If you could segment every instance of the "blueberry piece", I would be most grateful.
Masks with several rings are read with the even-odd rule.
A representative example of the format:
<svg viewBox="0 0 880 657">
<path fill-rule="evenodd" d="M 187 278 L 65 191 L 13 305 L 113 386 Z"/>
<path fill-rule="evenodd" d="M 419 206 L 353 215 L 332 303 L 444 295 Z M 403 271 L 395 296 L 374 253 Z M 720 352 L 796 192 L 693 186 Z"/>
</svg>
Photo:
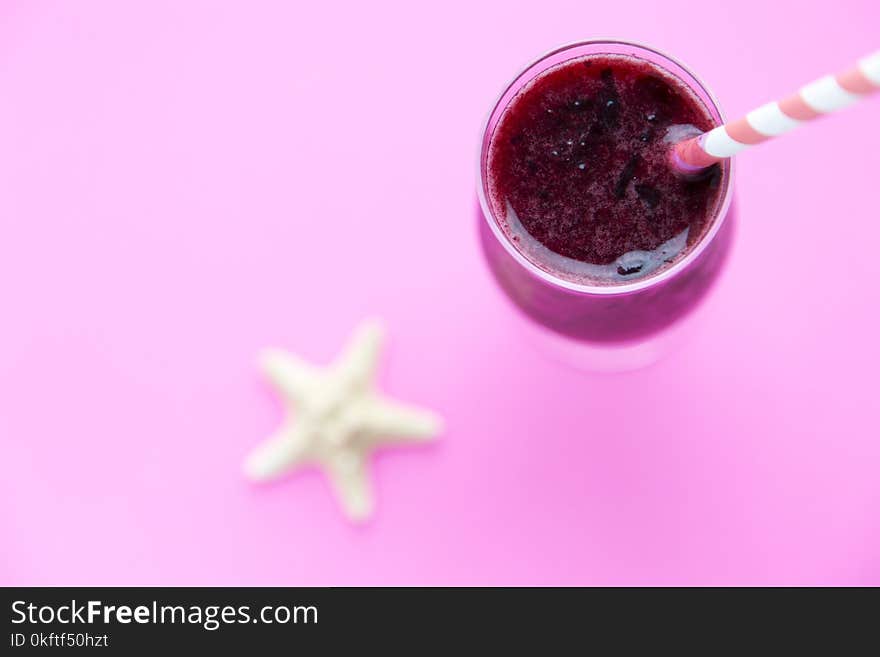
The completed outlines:
<svg viewBox="0 0 880 657">
<path fill-rule="evenodd" d="M 650 208 L 656 208 L 659 204 L 663 194 L 657 189 L 649 185 L 641 184 L 637 184 L 635 187 L 636 192 L 640 199 Z"/>
<path fill-rule="evenodd" d="M 622 265 L 618 265 L 617 269 L 617 273 L 622 276 L 626 276 L 631 275 L 637 273 L 641 271 L 643 264 L 633 266 L 625 267 Z"/>
<path fill-rule="evenodd" d="M 609 99 L 603 103 L 598 115 L 599 123 L 601 127 L 607 129 L 616 127 L 618 123 L 620 111 L 619 105 L 615 99 Z"/>
<path fill-rule="evenodd" d="M 603 82 L 603 88 L 598 97 L 599 105 L 598 117 L 600 126 L 606 129 L 616 127 L 619 121 L 620 109 L 619 94 L 614 79 L 612 69 L 606 68 L 601 73 L 601 78 Z"/>
<path fill-rule="evenodd" d="M 591 103 L 589 98 L 582 97 L 578 97 L 570 103 L 569 107 L 572 112 L 583 112 L 587 111 L 590 107 Z"/>
<path fill-rule="evenodd" d="M 624 197 L 627 188 L 634 175 L 639 162 L 639 158 L 638 155 L 633 155 L 624 167 L 616 183 L 614 190 L 614 194 L 616 198 L 620 199 Z"/>
</svg>

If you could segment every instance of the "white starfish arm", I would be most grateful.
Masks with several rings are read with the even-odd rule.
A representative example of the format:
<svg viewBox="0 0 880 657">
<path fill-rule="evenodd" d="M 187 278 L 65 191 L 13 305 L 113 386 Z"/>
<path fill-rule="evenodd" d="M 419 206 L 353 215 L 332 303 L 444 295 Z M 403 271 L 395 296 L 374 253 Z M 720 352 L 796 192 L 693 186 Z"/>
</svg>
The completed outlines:
<svg viewBox="0 0 880 657">
<path fill-rule="evenodd" d="M 307 461 L 310 455 L 310 445 L 305 431 L 301 424 L 284 427 L 255 448 L 248 456 L 244 464 L 244 474 L 253 481 L 264 481 L 273 479 L 285 473 L 293 467 Z"/>
<path fill-rule="evenodd" d="M 335 362 L 333 368 L 343 381 L 351 386 L 363 388 L 371 384 L 375 373 L 384 335 L 383 325 L 377 319 L 363 321 L 354 333 L 343 351 Z"/>
<path fill-rule="evenodd" d="M 442 429 L 442 421 L 438 415 L 426 410 L 378 397 L 372 397 L 358 409 L 361 429 L 376 442 L 407 441 L 420 441 L 435 437 Z"/>
<path fill-rule="evenodd" d="M 346 513 L 352 520 L 361 521 L 369 517 L 373 508 L 373 499 L 367 469 L 367 456 L 365 452 L 352 450 L 340 450 L 324 460 L 323 465 L 335 492 Z"/>
<path fill-rule="evenodd" d="M 262 370 L 271 381 L 290 399 L 297 400 L 301 399 L 303 392 L 309 388 L 318 377 L 318 372 L 316 368 L 295 356 L 279 349 L 264 349 L 259 356 L 259 363 Z"/>
</svg>

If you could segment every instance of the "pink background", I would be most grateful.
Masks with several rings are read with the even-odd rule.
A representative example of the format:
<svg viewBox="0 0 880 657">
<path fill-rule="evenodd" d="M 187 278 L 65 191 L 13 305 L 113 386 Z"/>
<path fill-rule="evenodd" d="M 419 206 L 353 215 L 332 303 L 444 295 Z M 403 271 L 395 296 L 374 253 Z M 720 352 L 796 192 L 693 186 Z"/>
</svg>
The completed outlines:
<svg viewBox="0 0 880 657">
<path fill-rule="evenodd" d="M 495 95 L 521 64 L 558 43 L 607 34 L 645 41 L 683 58 L 713 88 L 729 115 L 739 114 L 878 47 L 876 0 L 823 3 L 625 1 L 413 3 L 5 2 L 0 6 L 0 581 L 4 584 L 880 584 L 880 445 L 878 441 L 878 156 L 878 99 L 741 156 L 738 184 L 740 226 L 731 264 L 706 309 L 701 331 L 677 353 L 648 369 L 624 375 L 586 375 L 556 364 L 524 344 L 515 315 L 484 270 L 474 233 L 474 159 L 481 121 Z M 449 429 L 435 446 L 382 452 L 373 462 L 378 512 L 364 528 L 345 523 L 323 477 L 311 471 L 259 488 L 240 477 L 241 458 L 281 420 L 281 406 L 253 366 L 259 347 L 281 345 L 321 363 L 332 357 L 360 317 L 381 314 L 392 329 L 381 383 L 391 395 L 440 410 Z"/>
</svg>

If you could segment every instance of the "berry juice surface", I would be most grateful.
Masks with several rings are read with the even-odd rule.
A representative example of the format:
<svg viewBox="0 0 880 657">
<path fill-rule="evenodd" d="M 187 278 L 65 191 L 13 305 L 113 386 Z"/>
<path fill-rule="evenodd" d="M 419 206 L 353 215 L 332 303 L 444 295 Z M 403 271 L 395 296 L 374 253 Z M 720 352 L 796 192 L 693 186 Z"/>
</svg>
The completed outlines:
<svg viewBox="0 0 880 657">
<path fill-rule="evenodd" d="M 667 162 L 669 141 L 713 128 L 716 123 L 701 100 L 677 78 L 645 60 L 625 55 L 593 55 L 559 64 L 530 81 L 510 102 L 492 134 L 487 165 L 490 201 L 503 229 L 521 252 L 541 268 L 579 283 L 607 285 L 626 283 L 660 271 L 684 255 L 706 233 L 720 204 L 722 169 L 716 165 L 695 180 L 684 179 L 674 173 Z"/>
</svg>

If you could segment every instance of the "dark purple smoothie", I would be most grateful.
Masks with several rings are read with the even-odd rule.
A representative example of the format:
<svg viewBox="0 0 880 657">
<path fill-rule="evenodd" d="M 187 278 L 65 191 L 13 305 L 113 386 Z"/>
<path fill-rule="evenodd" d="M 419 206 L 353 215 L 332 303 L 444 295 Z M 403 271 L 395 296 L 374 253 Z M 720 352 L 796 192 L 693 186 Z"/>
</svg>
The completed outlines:
<svg viewBox="0 0 880 657">
<path fill-rule="evenodd" d="M 646 60 L 622 55 L 597 55 L 571 60 L 551 68 L 525 86 L 506 108 L 491 138 L 488 160 L 488 196 L 503 230 L 525 256 L 541 268 L 578 283 L 610 285 L 630 282 L 662 271 L 688 252 L 706 233 L 722 199 L 722 169 L 715 165 L 697 180 L 687 180 L 673 173 L 667 161 L 668 140 L 711 129 L 715 124 L 706 106 L 683 82 Z"/>
</svg>

